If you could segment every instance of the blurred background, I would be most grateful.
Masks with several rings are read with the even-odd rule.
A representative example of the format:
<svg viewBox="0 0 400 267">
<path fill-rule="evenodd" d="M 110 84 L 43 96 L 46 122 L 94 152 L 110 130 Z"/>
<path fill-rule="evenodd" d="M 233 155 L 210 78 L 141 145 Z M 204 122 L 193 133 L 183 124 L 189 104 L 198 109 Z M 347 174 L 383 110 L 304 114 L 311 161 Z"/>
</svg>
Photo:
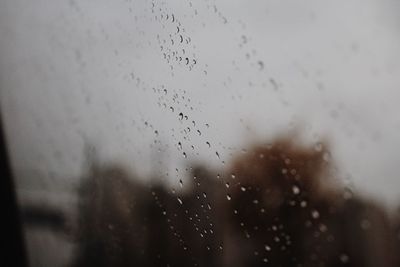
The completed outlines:
<svg viewBox="0 0 400 267">
<path fill-rule="evenodd" d="M 400 2 L 395 0 L 299 1 L 290 0 L 246 1 L 241 0 L 163 1 L 93 1 L 87 0 L 51 1 L 1 0 L 0 5 L 0 74 L 1 112 L 20 208 L 30 207 L 26 216 L 34 221 L 52 222 L 64 232 L 74 231 L 79 219 L 79 193 L 83 178 L 92 175 L 98 166 L 117 163 L 135 174 L 135 180 L 146 185 L 161 183 L 167 192 L 184 192 L 187 184 L 193 183 L 193 164 L 201 164 L 204 168 L 229 172 L 232 160 L 238 155 L 246 154 L 252 144 L 266 142 L 281 134 L 295 133 L 298 139 L 312 147 L 324 141 L 329 145 L 329 162 L 332 166 L 331 176 L 350 190 L 364 197 L 372 199 L 390 211 L 395 211 L 400 203 L 400 184 L 398 167 L 400 156 L 398 133 L 400 129 Z M 26 228 L 25 237 L 31 266 L 71 266 L 77 241 L 54 232 L 47 226 Z M 35 207 L 49 205 L 49 213 L 40 215 Z"/>
</svg>

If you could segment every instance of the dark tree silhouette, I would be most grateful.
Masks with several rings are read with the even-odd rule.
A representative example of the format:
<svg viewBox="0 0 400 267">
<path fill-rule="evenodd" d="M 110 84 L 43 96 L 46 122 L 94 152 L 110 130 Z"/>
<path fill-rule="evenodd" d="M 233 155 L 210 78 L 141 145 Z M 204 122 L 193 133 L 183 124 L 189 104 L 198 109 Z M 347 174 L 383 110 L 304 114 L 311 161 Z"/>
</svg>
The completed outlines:
<svg viewBox="0 0 400 267">
<path fill-rule="evenodd" d="M 351 194 L 330 178 L 330 155 L 325 142 L 312 147 L 299 145 L 292 136 L 277 138 L 267 145 L 256 145 L 245 154 L 235 159 L 229 172 L 215 171 L 199 166 L 192 166 L 193 183 L 181 192 L 172 192 L 160 184 L 147 185 L 140 183 L 140 179 L 117 166 L 102 166 L 92 163 L 89 173 L 80 186 L 79 227 L 79 245 L 74 266 L 255 266 L 301 266 L 305 267 L 322 266 L 330 267 L 339 266 L 369 267 L 376 266 L 399 266 L 398 219 L 391 222 L 385 210 L 371 200 L 363 199 L 355 194 Z"/>
</svg>

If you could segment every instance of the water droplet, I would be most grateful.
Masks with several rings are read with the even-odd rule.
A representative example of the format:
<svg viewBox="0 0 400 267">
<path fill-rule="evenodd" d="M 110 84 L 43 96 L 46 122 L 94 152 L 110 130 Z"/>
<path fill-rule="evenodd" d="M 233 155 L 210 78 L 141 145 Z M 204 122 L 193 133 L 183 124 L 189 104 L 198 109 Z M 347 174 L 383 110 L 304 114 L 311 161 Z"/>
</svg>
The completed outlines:
<svg viewBox="0 0 400 267">
<path fill-rule="evenodd" d="M 323 155 L 323 160 L 327 162 L 330 160 L 330 154 L 327 152 L 326 151 Z"/>
<path fill-rule="evenodd" d="M 328 229 L 326 225 L 324 224 L 320 224 L 319 226 L 319 230 L 323 233 L 327 231 Z"/>
<path fill-rule="evenodd" d="M 341 262 L 343 263 L 347 263 L 349 260 L 349 256 L 343 253 L 344 254 L 339 255 L 341 256 L 339 257 Z"/>
<path fill-rule="evenodd" d="M 216 151 L 215 153 L 218 159 L 220 159 L 220 156 L 218 152 Z"/>
<path fill-rule="evenodd" d="M 250 234 L 246 231 L 245 232 L 246 239 L 247 237 L 249 239 L 250 238 Z"/>
<path fill-rule="evenodd" d="M 351 189 L 347 188 L 346 187 L 343 194 L 343 198 L 346 200 L 348 200 L 352 198 L 353 197 L 353 193 L 352 193 Z"/>
<path fill-rule="evenodd" d="M 180 178 L 179 182 L 181 189 L 183 186 L 183 182 Z"/>
<path fill-rule="evenodd" d="M 293 194 L 298 195 L 300 192 L 300 188 L 297 186 L 295 184 L 292 188 L 292 190 Z"/>
<path fill-rule="evenodd" d="M 271 247 L 267 245 L 264 246 L 266 251 L 271 251 Z"/>
<path fill-rule="evenodd" d="M 245 192 L 246 190 L 247 189 L 243 186 L 241 186 L 241 191 Z"/>
<path fill-rule="evenodd" d="M 183 202 L 178 196 L 177 200 L 182 206 Z"/>
<path fill-rule="evenodd" d="M 206 143 L 209 148 L 211 147 L 210 143 L 207 141 Z"/>
<path fill-rule="evenodd" d="M 180 120 L 183 120 L 183 116 L 184 117 L 182 112 L 180 112 L 179 115 L 178 115 Z"/>
<path fill-rule="evenodd" d="M 321 216 L 320 215 L 318 211 L 317 210 L 313 210 L 311 213 L 312 218 L 317 219 Z"/>
<path fill-rule="evenodd" d="M 316 143 L 314 147 L 315 151 L 320 152 L 324 149 L 323 148 L 322 143 L 318 142 L 319 143 Z"/>
<path fill-rule="evenodd" d="M 264 69 L 264 65 L 263 61 L 259 61 L 257 62 L 259 66 L 259 70 L 263 70 Z"/>
<path fill-rule="evenodd" d="M 231 196 L 228 194 L 225 196 L 228 198 L 226 199 L 230 201 L 231 200 Z"/>
</svg>

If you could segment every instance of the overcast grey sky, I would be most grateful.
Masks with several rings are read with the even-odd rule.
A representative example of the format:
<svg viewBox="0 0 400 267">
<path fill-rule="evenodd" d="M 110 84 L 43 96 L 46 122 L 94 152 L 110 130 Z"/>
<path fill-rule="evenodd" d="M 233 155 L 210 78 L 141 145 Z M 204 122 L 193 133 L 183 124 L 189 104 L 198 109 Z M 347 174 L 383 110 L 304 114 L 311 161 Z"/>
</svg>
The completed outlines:
<svg viewBox="0 0 400 267">
<path fill-rule="evenodd" d="M 400 2 L 392 0 L 303 1 L 285 0 L 261 1 L 185 1 L 96 1 L 2 0 L 0 4 L 0 71 L 1 105 L 14 167 L 18 176 L 29 170 L 55 174 L 59 177 L 78 177 L 82 170 L 84 142 L 97 145 L 102 158 L 123 161 L 143 175 L 155 168 L 175 181 L 185 172 L 173 172 L 193 160 L 199 160 L 216 167 L 225 168 L 232 154 L 238 153 L 254 140 L 266 140 L 276 133 L 298 128 L 310 143 L 327 136 L 331 143 L 333 157 L 340 170 L 339 176 L 355 184 L 355 189 L 371 193 L 385 202 L 400 201 L 400 180 L 397 169 L 400 162 L 400 142 L 397 137 L 400 126 L 400 22 L 398 18 Z"/>
</svg>

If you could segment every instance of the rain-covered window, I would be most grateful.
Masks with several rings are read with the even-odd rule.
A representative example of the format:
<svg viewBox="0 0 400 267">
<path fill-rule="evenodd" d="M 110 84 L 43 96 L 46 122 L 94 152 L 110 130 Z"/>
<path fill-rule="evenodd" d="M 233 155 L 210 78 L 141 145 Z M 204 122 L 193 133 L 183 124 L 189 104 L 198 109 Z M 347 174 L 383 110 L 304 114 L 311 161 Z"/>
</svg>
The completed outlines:
<svg viewBox="0 0 400 267">
<path fill-rule="evenodd" d="M 251 1 L 237 0 L 148 0 L 98 1 L 80 0 L 52 1 L 5 0 L 0 2 L 0 74 L 1 114 L 14 181 L 24 242 L 30 266 L 225 266 L 233 267 L 252 266 L 379 266 L 400 267 L 400 140 L 400 2 L 393 0 L 302 1 L 286 0 Z"/>
</svg>

